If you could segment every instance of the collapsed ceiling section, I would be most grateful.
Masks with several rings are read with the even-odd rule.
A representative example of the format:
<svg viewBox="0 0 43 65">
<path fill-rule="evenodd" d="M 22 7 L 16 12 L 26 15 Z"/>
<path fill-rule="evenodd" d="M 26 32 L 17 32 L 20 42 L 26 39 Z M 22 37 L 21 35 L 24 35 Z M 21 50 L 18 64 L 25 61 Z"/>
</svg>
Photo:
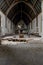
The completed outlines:
<svg viewBox="0 0 43 65">
<path fill-rule="evenodd" d="M 3 13 L 12 21 L 16 24 L 17 24 L 20 19 L 23 19 L 26 24 L 26 25 L 34 19 L 41 11 L 41 1 L 39 0 L 0 0 L 0 8 Z"/>
</svg>

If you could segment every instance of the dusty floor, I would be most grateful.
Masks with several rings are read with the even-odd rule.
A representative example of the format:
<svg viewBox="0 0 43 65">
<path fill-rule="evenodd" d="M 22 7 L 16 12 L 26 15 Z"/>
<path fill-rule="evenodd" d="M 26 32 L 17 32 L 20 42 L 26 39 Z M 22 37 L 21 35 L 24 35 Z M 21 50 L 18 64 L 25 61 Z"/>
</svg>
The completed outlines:
<svg viewBox="0 0 43 65">
<path fill-rule="evenodd" d="M 31 42 L 26 44 L 25 42 L 25 44 L 23 43 L 24 44 L 20 43 L 22 44 L 12 45 L 0 45 L 0 65 L 43 65 L 43 42 L 41 41 L 33 41 Z"/>
</svg>

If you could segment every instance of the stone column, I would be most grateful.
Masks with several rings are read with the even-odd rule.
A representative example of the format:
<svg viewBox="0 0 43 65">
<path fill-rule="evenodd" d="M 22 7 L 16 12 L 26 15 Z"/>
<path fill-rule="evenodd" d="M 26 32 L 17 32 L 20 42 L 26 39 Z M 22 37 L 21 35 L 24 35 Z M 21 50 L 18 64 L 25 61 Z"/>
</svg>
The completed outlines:
<svg viewBox="0 0 43 65">
<path fill-rule="evenodd" d="M 43 37 L 43 0 L 41 0 L 41 4 L 42 16 L 42 39 Z"/>
<path fill-rule="evenodd" d="M 39 34 L 38 27 L 38 15 L 36 18 L 36 32 L 38 32 Z"/>
</svg>

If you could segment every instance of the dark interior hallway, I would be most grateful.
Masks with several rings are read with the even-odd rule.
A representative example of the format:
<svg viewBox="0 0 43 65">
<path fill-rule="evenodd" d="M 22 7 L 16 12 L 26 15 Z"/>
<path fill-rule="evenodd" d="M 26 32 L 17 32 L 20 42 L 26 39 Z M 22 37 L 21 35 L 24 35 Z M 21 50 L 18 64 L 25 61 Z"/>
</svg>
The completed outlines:
<svg viewBox="0 0 43 65">
<path fill-rule="evenodd" d="M 0 65 L 43 65 L 43 0 L 0 0 L 0 43 L 1 41 L 0 50 Z"/>
</svg>

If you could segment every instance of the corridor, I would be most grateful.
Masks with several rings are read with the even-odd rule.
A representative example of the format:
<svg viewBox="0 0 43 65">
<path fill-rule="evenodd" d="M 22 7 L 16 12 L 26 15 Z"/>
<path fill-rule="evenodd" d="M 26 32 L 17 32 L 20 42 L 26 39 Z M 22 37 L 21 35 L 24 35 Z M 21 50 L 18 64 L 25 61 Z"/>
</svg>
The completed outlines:
<svg viewBox="0 0 43 65">
<path fill-rule="evenodd" d="M 0 0 L 0 65 L 43 65 L 43 0 Z"/>
</svg>

